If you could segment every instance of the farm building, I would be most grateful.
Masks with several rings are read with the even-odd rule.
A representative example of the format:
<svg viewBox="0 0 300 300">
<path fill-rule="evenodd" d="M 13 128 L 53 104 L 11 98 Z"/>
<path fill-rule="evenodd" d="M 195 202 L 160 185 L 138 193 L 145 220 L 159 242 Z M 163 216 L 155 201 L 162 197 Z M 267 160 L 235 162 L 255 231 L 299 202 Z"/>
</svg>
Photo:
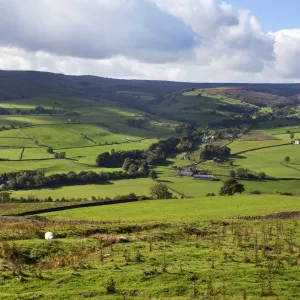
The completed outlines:
<svg viewBox="0 0 300 300">
<path fill-rule="evenodd" d="M 293 143 L 291 144 L 300 145 L 300 140 L 296 140 L 291 142 Z"/>
<path fill-rule="evenodd" d="M 214 176 L 212 175 L 194 175 L 194 179 L 197 180 L 201 180 L 212 181 L 214 180 Z"/>
<path fill-rule="evenodd" d="M 194 163 L 193 165 L 186 167 L 179 173 L 179 176 L 184 177 L 193 177 L 193 175 L 197 173 L 196 165 Z"/>
</svg>

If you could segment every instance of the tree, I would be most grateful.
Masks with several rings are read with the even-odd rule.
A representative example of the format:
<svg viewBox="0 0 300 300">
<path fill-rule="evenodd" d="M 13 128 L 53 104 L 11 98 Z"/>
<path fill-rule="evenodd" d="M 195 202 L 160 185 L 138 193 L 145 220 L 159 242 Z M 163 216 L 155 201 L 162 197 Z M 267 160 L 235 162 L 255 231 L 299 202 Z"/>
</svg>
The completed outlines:
<svg viewBox="0 0 300 300">
<path fill-rule="evenodd" d="M 55 158 L 60 159 L 64 159 L 66 157 L 66 153 L 64 152 L 58 152 L 60 153 L 55 153 Z"/>
<path fill-rule="evenodd" d="M 168 189 L 167 185 L 160 183 L 156 183 L 158 184 L 154 184 L 151 188 L 150 186 L 150 194 L 153 199 L 171 199 L 172 197 L 172 193 L 169 192 Z"/>
<path fill-rule="evenodd" d="M 239 168 L 237 171 L 237 176 L 240 178 L 247 178 L 248 170 L 243 168 Z"/>
<path fill-rule="evenodd" d="M 229 175 L 231 178 L 235 178 L 236 176 L 236 172 L 233 170 L 231 170 L 229 174 Z"/>
<path fill-rule="evenodd" d="M 151 170 L 149 174 L 149 178 L 154 179 L 152 180 L 156 180 L 158 178 L 157 173 L 153 170 Z"/>
<path fill-rule="evenodd" d="M 259 172 L 258 175 L 259 178 L 262 179 L 266 179 L 267 176 L 266 175 L 264 172 Z"/>
<path fill-rule="evenodd" d="M 47 152 L 51 154 L 55 153 L 54 152 L 52 147 L 50 145 L 47 149 Z"/>
<path fill-rule="evenodd" d="M 245 190 L 244 185 L 238 182 L 237 180 L 233 179 L 229 179 L 228 181 L 224 182 L 223 187 L 222 186 L 219 193 L 221 196 L 228 195 L 233 195 L 236 193 L 240 193 L 240 194 L 244 192 Z"/>
<path fill-rule="evenodd" d="M 290 139 L 293 140 L 295 135 L 293 134 L 295 133 L 291 133 L 290 135 Z"/>
<path fill-rule="evenodd" d="M 284 159 L 285 163 L 287 163 L 288 164 L 291 160 L 289 156 L 286 156 Z"/>
</svg>

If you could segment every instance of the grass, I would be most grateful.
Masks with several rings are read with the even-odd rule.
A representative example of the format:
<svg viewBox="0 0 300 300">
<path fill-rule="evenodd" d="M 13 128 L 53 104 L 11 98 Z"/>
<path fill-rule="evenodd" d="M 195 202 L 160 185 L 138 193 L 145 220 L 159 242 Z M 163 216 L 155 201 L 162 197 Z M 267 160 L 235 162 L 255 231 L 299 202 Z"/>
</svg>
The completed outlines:
<svg viewBox="0 0 300 300">
<path fill-rule="evenodd" d="M 20 196 L 26 197 L 30 195 L 35 196 L 41 199 L 51 196 L 54 199 L 63 197 L 67 199 L 80 198 L 84 198 L 91 199 L 92 196 L 104 198 L 107 197 L 114 197 L 120 195 L 125 195 L 129 194 L 133 192 L 137 195 L 142 195 L 149 196 L 149 188 L 153 185 L 153 181 L 149 179 L 136 179 L 134 180 L 126 180 L 112 181 L 111 184 L 103 185 L 91 185 L 69 186 L 60 188 L 46 189 L 37 190 L 15 191 L 12 192 L 12 195 L 19 198 Z"/>
<path fill-rule="evenodd" d="M 103 207 L 99 207 L 76 209 L 68 211 L 56 212 L 44 214 L 44 216 L 57 220 L 116 220 L 138 222 L 150 221 L 175 222 L 185 222 L 189 223 L 202 220 L 215 219 L 227 217 L 233 217 L 253 214 L 257 215 L 280 211 L 296 210 L 300 209 L 300 205 L 299 198 L 295 197 L 291 197 L 270 195 L 254 196 L 237 195 L 232 197 L 216 197 L 192 199 L 162 200 L 155 200 L 143 201 L 136 203 L 121 204 Z"/>
<path fill-rule="evenodd" d="M 22 149 L 18 149 L 12 148 L 14 149 L 4 148 L 0 148 L 0 158 L 5 159 L 15 160 L 19 160 L 21 153 Z M 1 166 L 1 161 L 0 164 Z"/>
<path fill-rule="evenodd" d="M 278 178 L 300 178 L 300 164 L 299 147 L 296 145 L 287 145 L 273 148 L 263 149 L 257 150 L 242 154 L 236 157 L 235 162 L 238 166 L 249 169 L 256 172 L 264 172 L 268 175 Z M 282 165 L 283 161 L 286 156 L 290 156 L 292 162 L 288 165 Z"/>
<path fill-rule="evenodd" d="M 231 142 L 228 146 L 231 150 L 231 154 L 240 153 L 238 152 L 247 151 L 253 149 L 264 147 L 274 146 L 281 145 L 287 143 L 287 141 L 279 139 L 277 140 L 271 140 L 255 141 L 251 141 L 237 140 L 232 143 Z"/>
<path fill-rule="evenodd" d="M 66 126 L 60 125 L 43 126 L 34 127 L 30 127 L 23 129 L 24 133 L 34 140 L 38 141 L 39 145 L 46 146 L 51 146 L 55 149 L 56 148 L 62 148 L 80 146 L 89 146 L 94 144 L 83 136 L 69 129 Z"/>
<path fill-rule="evenodd" d="M 22 160 L 35 159 L 47 159 L 54 158 L 54 156 L 50 154 L 45 150 L 47 149 L 41 148 L 25 148 L 22 158 Z"/>
<path fill-rule="evenodd" d="M 34 170 L 46 172 L 48 174 L 59 173 L 63 173 L 71 171 L 79 172 L 83 170 L 92 170 L 96 172 L 99 172 L 104 169 L 97 168 L 92 166 L 90 167 L 83 164 L 77 163 L 72 161 L 56 159 L 51 160 L 47 160 L 25 161 L 16 161 L 18 162 L 13 161 L 9 162 L 10 161 L 0 161 L 0 173 L 11 172 L 30 170 Z"/>
<path fill-rule="evenodd" d="M 23 220 L 19 223 L 12 223 L 5 225 L 1 234 L 10 236 L 14 241 L 14 253 L 18 253 L 19 257 L 31 259 L 32 263 L 22 263 L 23 270 L 20 276 L 18 269 L 14 272 L 8 271 L 3 272 L 3 282 L 0 287 L 0 299 L 38 298 L 49 299 L 139 299 L 164 299 L 181 300 L 193 298 L 200 299 L 266 299 L 297 299 L 298 291 L 299 268 L 295 262 L 297 256 L 296 247 L 291 247 L 289 243 L 293 241 L 298 242 L 300 238 L 292 221 L 262 221 L 200 222 L 188 225 L 176 223 L 145 224 L 145 226 L 134 226 L 130 223 L 96 224 L 45 222 L 32 222 Z M 62 237 L 52 241 L 43 241 L 38 237 L 48 230 L 56 232 Z M 29 240 L 18 240 L 20 230 L 27 230 L 27 234 L 33 237 Z M 130 241 L 126 244 L 119 243 L 117 239 L 123 235 Z M 107 281 L 113 279 L 111 294 L 107 292 Z M 268 259 L 270 255 L 274 255 L 273 262 L 275 266 Z M 11 242 L 6 248 L 9 254 Z M 11 232 L 12 226 L 19 231 Z M 293 238 L 286 238 L 293 232 Z M 255 243 L 255 236 L 259 237 Z M 105 232 L 100 234 L 96 231 Z"/>
<path fill-rule="evenodd" d="M 10 148 L 21 148 L 28 147 L 33 148 L 37 147 L 37 145 L 33 143 L 33 141 L 28 138 L 23 138 L 7 137 L 3 137 L 5 138 L 0 138 L 0 149 L 1 147 Z"/>
</svg>

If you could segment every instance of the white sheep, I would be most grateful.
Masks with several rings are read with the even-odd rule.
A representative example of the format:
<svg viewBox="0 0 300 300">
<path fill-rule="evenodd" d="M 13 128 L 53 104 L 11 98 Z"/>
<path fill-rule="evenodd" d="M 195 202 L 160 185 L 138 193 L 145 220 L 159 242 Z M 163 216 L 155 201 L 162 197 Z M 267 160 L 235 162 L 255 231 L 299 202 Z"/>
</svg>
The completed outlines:
<svg viewBox="0 0 300 300">
<path fill-rule="evenodd" d="M 54 239 L 54 236 L 52 232 L 46 232 L 45 235 L 45 240 L 47 240 Z"/>
</svg>

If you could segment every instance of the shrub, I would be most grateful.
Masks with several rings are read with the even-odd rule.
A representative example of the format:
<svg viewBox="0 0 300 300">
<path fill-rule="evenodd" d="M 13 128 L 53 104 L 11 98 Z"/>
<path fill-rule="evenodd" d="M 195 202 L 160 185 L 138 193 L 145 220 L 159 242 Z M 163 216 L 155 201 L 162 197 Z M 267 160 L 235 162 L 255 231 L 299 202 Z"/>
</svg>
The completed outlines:
<svg viewBox="0 0 300 300">
<path fill-rule="evenodd" d="M 106 284 L 106 290 L 107 294 L 112 294 L 116 293 L 116 291 L 115 280 L 113 278 L 109 278 Z"/>
</svg>

